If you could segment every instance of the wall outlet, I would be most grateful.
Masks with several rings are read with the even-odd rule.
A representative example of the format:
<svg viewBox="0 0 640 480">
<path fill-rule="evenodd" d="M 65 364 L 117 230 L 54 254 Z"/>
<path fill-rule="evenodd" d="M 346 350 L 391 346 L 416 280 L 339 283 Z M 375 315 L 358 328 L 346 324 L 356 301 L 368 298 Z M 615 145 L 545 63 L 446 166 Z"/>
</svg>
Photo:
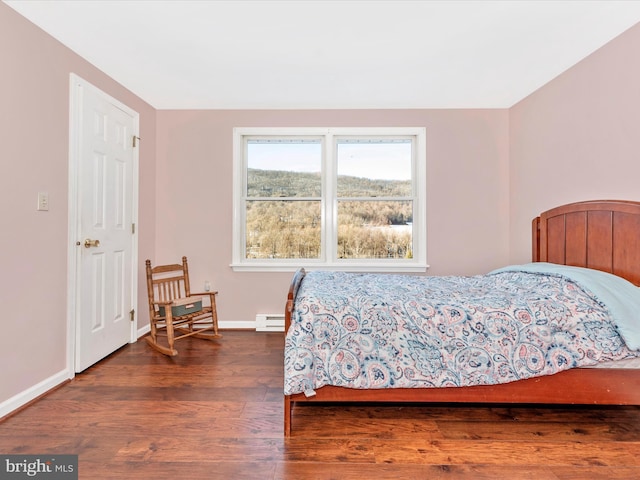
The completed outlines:
<svg viewBox="0 0 640 480">
<path fill-rule="evenodd" d="M 37 211 L 48 211 L 49 209 L 49 196 L 47 192 L 40 192 L 38 193 L 37 202 Z"/>
<path fill-rule="evenodd" d="M 209 280 L 206 280 L 204 283 L 204 290 L 205 292 L 209 292 L 211 289 L 211 285 Z"/>
</svg>

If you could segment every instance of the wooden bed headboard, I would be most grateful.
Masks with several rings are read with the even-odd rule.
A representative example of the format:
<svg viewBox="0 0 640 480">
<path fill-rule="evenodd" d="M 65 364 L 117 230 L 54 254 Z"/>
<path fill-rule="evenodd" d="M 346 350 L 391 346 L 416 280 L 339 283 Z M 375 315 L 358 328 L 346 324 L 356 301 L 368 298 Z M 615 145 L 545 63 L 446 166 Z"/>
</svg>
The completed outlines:
<svg viewBox="0 0 640 480">
<path fill-rule="evenodd" d="M 615 274 L 628 280 L 636 285 L 640 286 L 640 202 L 628 201 L 603 200 L 579 202 L 554 208 L 543 213 L 532 221 L 532 260 L 537 261 L 591 268 Z"/>
</svg>

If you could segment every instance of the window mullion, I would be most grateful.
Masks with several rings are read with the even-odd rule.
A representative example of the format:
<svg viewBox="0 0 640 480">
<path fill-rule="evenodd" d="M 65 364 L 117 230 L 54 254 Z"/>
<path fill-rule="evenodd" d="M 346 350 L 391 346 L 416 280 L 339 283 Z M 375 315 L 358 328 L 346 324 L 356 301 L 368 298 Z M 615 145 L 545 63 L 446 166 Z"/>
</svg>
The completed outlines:
<svg viewBox="0 0 640 480">
<path fill-rule="evenodd" d="M 325 255 L 325 259 L 330 262 L 334 262 L 336 258 L 337 230 L 336 178 L 336 146 L 334 140 L 334 135 L 328 131 L 324 138 L 323 153 L 323 210 L 324 214 L 323 233 L 323 251 Z"/>
</svg>

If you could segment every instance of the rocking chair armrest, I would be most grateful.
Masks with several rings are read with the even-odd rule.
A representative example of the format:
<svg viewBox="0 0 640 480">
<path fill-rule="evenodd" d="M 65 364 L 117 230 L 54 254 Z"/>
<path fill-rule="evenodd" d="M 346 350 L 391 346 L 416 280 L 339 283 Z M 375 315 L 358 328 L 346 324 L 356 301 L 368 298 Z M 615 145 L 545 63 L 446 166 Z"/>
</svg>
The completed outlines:
<svg viewBox="0 0 640 480">
<path fill-rule="evenodd" d="M 212 296 L 218 294 L 218 291 L 210 291 L 206 292 L 190 292 L 190 296 L 208 296 L 206 295 Z"/>
</svg>

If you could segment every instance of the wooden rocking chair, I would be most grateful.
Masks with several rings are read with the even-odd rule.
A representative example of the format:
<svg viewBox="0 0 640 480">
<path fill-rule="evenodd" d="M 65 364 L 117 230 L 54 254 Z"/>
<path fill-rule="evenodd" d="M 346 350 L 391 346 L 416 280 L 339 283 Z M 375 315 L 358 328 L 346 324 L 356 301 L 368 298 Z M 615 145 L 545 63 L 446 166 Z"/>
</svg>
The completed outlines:
<svg viewBox="0 0 640 480">
<path fill-rule="evenodd" d="M 214 291 L 199 293 L 192 293 L 190 288 L 187 258 L 182 256 L 182 265 L 178 264 L 164 265 L 152 267 L 150 260 L 146 260 L 146 269 L 150 323 L 150 335 L 145 338 L 151 347 L 166 355 L 174 356 L 179 353 L 174 347 L 174 342 L 179 339 L 191 336 L 212 340 L 222 338 L 218 331 L 218 323 L 215 297 L 218 292 Z M 209 297 L 209 305 L 203 305 L 203 300 Z M 159 344 L 159 339 L 167 340 L 163 344 Z"/>
</svg>

